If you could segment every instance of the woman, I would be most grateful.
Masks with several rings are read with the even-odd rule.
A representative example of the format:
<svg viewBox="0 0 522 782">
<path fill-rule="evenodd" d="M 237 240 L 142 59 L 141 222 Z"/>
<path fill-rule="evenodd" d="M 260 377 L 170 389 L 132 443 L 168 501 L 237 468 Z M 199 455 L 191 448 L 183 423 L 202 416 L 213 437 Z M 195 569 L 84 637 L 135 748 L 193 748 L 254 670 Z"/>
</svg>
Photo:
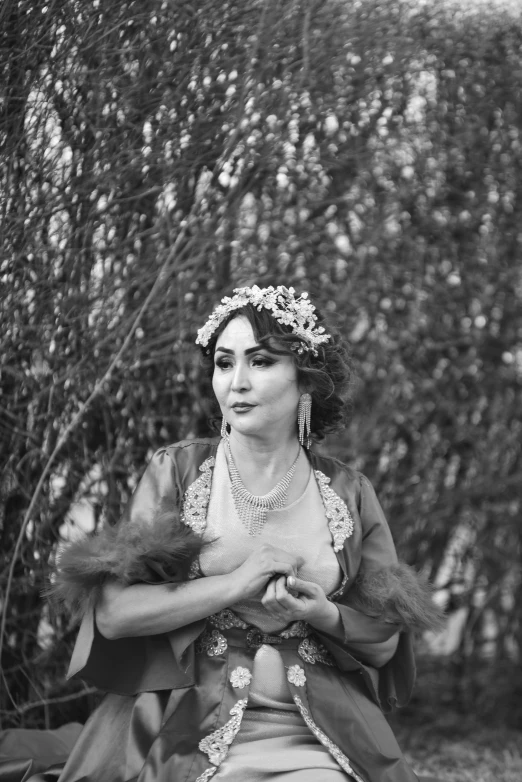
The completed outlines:
<svg viewBox="0 0 522 782">
<path fill-rule="evenodd" d="M 410 631 L 438 622 L 427 592 L 408 568 L 398 564 L 390 532 L 369 480 L 345 465 L 310 451 L 311 440 L 339 427 L 344 415 L 343 393 L 351 376 L 346 351 L 338 335 L 326 333 L 321 318 L 305 294 L 297 298 L 292 288 L 238 288 L 216 308 L 198 335 L 223 420 L 220 440 L 189 440 L 159 450 L 153 457 L 118 527 L 73 546 L 62 556 L 59 575 L 60 589 L 85 612 L 69 671 L 110 692 L 89 720 L 59 781 L 105 781 L 262 782 L 269 779 L 284 782 L 408 782 L 417 778 L 405 762 L 382 712 L 408 700 L 414 677 Z"/>
</svg>

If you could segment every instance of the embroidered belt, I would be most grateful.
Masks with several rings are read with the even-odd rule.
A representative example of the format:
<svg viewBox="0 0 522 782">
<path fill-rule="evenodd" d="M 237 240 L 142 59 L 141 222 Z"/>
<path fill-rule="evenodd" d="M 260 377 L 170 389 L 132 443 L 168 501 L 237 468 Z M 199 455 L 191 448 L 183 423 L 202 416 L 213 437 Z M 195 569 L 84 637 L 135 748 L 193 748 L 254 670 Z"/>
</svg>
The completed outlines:
<svg viewBox="0 0 522 782">
<path fill-rule="evenodd" d="M 251 653 L 265 644 L 274 646 L 281 650 L 296 650 L 301 659 L 311 664 L 320 663 L 330 666 L 335 666 L 335 662 L 332 656 L 316 636 L 311 626 L 302 621 L 296 621 L 277 634 L 269 634 L 252 625 L 247 624 L 229 609 L 226 609 L 209 617 L 209 625 L 203 633 L 197 640 L 195 647 L 196 653 L 205 653 L 210 657 L 216 657 L 225 654 L 228 646 L 244 649 Z"/>
<path fill-rule="evenodd" d="M 285 638 L 280 635 L 275 635 L 264 633 L 257 628 L 252 626 L 247 629 L 237 628 L 232 628 L 221 631 L 229 646 L 250 649 L 258 649 L 265 644 L 275 646 L 281 649 L 297 649 L 304 637 L 299 637 Z"/>
</svg>

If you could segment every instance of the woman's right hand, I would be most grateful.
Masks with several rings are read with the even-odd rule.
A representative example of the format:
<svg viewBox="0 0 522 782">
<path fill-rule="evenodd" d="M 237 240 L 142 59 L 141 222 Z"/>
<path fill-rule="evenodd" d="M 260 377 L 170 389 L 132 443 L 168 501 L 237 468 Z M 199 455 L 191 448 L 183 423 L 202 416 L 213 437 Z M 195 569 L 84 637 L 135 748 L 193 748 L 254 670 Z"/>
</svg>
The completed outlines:
<svg viewBox="0 0 522 782">
<path fill-rule="evenodd" d="M 302 558 L 269 544 L 264 544 L 246 559 L 244 563 L 231 573 L 238 591 L 238 599 L 249 598 L 263 591 L 272 577 L 281 575 L 290 576 L 296 576 L 298 568 L 303 564 Z"/>
</svg>

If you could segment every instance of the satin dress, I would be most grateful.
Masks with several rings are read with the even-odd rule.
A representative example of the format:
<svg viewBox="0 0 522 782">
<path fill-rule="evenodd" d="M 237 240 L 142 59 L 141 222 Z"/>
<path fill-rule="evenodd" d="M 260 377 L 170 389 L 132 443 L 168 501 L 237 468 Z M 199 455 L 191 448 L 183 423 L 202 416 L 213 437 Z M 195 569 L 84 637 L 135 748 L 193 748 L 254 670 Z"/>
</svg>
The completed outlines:
<svg viewBox="0 0 522 782">
<path fill-rule="evenodd" d="M 309 452 L 311 476 L 303 496 L 281 513 L 270 515 L 260 536 L 250 536 L 237 517 L 231 496 L 226 458 L 218 440 L 184 440 L 161 449 L 153 456 L 116 529 L 75 545 L 73 575 L 89 596 L 68 672 L 108 693 L 85 726 L 59 780 L 62 782 L 216 782 L 336 782 L 353 777 L 358 782 L 415 782 L 416 778 L 398 746 L 382 711 L 409 700 L 415 672 L 409 623 L 401 632 L 396 652 L 383 664 L 380 652 L 399 631 L 402 619 L 376 618 L 350 605 L 356 578 L 362 571 L 393 582 L 402 577 L 388 525 L 368 479 L 336 460 Z M 229 572 L 266 540 L 303 556 L 302 577 L 319 582 L 339 610 L 340 624 L 330 635 L 299 621 L 280 631 L 256 597 L 165 634 L 106 640 L 97 629 L 91 596 L 92 573 L 107 578 L 107 558 L 113 568 L 116 557 L 123 557 L 126 574 L 147 563 L 146 573 L 136 580 L 147 583 L 179 583 L 177 571 L 157 570 L 159 544 L 172 556 L 185 526 L 204 539 L 198 566 L 183 578 Z M 419 605 L 417 591 L 411 601 L 412 575 L 406 572 L 407 593 L 400 585 L 391 603 Z M 362 596 L 373 613 L 375 594 L 367 590 Z M 416 626 L 418 610 L 407 621 Z"/>
</svg>

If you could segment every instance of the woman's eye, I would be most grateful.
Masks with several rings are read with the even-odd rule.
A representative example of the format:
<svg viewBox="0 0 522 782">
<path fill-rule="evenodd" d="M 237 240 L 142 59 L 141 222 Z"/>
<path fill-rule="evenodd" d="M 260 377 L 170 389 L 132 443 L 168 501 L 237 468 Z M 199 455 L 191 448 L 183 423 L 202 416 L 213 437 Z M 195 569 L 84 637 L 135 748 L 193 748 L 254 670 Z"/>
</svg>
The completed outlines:
<svg viewBox="0 0 522 782">
<path fill-rule="evenodd" d="M 215 362 L 215 366 L 221 369 L 226 369 L 230 367 L 232 362 L 228 359 L 220 359 Z"/>
<path fill-rule="evenodd" d="M 252 362 L 254 366 L 269 366 L 273 364 L 273 360 L 272 360 L 265 356 L 257 356 L 253 358 Z"/>
</svg>

